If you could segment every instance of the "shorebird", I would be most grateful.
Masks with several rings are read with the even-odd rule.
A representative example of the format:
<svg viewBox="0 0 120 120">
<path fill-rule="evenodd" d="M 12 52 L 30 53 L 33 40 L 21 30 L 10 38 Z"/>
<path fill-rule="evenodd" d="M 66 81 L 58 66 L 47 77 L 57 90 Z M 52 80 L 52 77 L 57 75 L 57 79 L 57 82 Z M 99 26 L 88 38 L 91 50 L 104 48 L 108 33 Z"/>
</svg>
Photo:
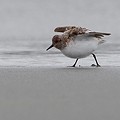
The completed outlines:
<svg viewBox="0 0 120 120">
<path fill-rule="evenodd" d="M 79 59 L 84 58 L 92 54 L 95 60 L 96 64 L 95 66 L 93 63 L 93 66 L 100 67 L 100 65 L 97 60 L 96 56 L 93 52 L 97 49 L 99 45 L 105 42 L 105 40 L 101 39 L 106 35 L 111 35 L 110 33 L 96 32 L 92 32 L 88 29 L 80 27 L 72 26 L 67 26 L 63 27 L 59 27 L 55 28 L 54 32 L 62 32 L 62 34 L 58 35 L 54 35 L 52 39 L 52 45 L 45 50 L 48 50 L 53 47 L 54 47 L 60 50 L 65 56 L 76 59 L 75 63 L 70 67 L 75 67 L 76 64 Z"/>
</svg>

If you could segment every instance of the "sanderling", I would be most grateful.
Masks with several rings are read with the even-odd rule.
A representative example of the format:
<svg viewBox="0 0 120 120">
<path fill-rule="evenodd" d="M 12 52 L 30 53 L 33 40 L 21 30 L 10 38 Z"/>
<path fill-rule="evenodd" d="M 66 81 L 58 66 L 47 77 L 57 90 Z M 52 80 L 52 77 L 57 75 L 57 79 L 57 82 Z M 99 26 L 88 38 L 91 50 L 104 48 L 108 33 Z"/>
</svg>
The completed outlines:
<svg viewBox="0 0 120 120">
<path fill-rule="evenodd" d="M 100 44 L 104 43 L 105 40 L 101 39 L 106 35 L 112 35 L 109 33 L 97 32 L 93 32 L 88 29 L 80 27 L 72 26 L 67 26 L 63 27 L 59 27 L 55 28 L 54 32 L 62 32 L 63 34 L 53 36 L 52 40 L 52 44 L 49 48 L 45 49 L 48 50 L 53 47 L 54 47 L 60 50 L 65 56 L 76 59 L 75 63 L 70 67 L 75 67 L 76 63 L 77 63 L 78 59 L 87 57 L 88 56 L 92 54 L 95 60 L 96 64 L 95 66 L 100 67 L 99 63 L 98 62 L 95 54 L 93 53 L 97 48 Z"/>
</svg>

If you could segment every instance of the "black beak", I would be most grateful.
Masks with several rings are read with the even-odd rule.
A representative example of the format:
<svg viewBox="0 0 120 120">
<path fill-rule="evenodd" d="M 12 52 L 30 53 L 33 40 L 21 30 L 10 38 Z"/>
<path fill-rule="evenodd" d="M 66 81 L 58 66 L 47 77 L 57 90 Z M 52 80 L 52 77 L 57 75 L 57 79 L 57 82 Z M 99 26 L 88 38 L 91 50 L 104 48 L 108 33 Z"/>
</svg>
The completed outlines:
<svg viewBox="0 0 120 120">
<path fill-rule="evenodd" d="M 53 47 L 53 43 L 49 48 L 46 49 L 46 51 L 47 51 Z"/>
</svg>

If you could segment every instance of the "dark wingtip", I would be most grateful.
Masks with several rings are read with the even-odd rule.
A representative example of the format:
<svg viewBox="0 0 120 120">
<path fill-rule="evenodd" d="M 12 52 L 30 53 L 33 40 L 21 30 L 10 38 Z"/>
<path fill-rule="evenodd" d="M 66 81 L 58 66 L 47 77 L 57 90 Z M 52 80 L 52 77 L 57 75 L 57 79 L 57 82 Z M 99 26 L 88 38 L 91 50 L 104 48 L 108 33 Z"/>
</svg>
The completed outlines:
<svg viewBox="0 0 120 120">
<path fill-rule="evenodd" d="M 111 33 L 104 33 L 104 35 L 111 35 Z"/>
</svg>

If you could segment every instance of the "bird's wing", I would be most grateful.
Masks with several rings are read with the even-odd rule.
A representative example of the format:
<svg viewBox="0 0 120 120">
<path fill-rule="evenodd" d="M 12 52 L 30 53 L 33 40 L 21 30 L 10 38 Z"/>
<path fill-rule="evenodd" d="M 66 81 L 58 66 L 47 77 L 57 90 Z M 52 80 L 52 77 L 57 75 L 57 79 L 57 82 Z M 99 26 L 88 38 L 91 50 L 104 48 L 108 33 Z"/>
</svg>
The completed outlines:
<svg viewBox="0 0 120 120">
<path fill-rule="evenodd" d="M 92 38 L 90 37 L 98 38 L 102 44 L 104 40 L 101 38 L 104 37 L 106 35 L 112 35 L 110 33 L 106 33 L 98 32 L 89 32 L 84 34 L 78 35 L 76 35 L 75 38 L 79 41 L 85 40 L 89 40 Z M 89 39 L 89 38 L 90 38 L 90 39 Z"/>
<path fill-rule="evenodd" d="M 74 34 L 75 32 L 78 36 L 78 34 L 84 34 L 87 30 L 88 32 L 88 29 L 80 27 L 72 26 L 66 26 L 62 27 L 58 27 L 53 30 L 56 32 L 61 32 L 65 33 L 64 32 L 73 34 L 72 33 Z"/>
<path fill-rule="evenodd" d="M 55 28 L 55 30 L 53 31 L 58 32 L 63 32 L 63 36 L 67 36 L 69 39 L 69 37 L 80 36 L 78 37 L 82 36 L 80 37 L 87 36 L 85 37 L 89 36 L 88 37 L 92 36 L 90 37 L 95 37 L 100 39 L 106 35 L 112 35 L 109 33 L 95 32 L 87 32 L 90 31 L 89 29 L 80 27 L 72 26 L 65 26 L 63 27 L 59 27 Z"/>
<path fill-rule="evenodd" d="M 88 33 L 87 34 L 87 35 L 92 37 L 101 38 L 105 36 L 106 35 L 112 35 L 110 33 L 106 33 L 98 32 L 90 32 Z"/>
<path fill-rule="evenodd" d="M 64 27 L 59 27 L 55 28 L 55 30 L 53 31 L 58 32 L 63 32 L 62 36 L 65 36 L 67 38 L 74 37 L 80 35 L 82 35 L 86 33 L 87 30 L 88 32 L 88 29 L 80 27 L 70 26 L 66 26 Z"/>
</svg>

